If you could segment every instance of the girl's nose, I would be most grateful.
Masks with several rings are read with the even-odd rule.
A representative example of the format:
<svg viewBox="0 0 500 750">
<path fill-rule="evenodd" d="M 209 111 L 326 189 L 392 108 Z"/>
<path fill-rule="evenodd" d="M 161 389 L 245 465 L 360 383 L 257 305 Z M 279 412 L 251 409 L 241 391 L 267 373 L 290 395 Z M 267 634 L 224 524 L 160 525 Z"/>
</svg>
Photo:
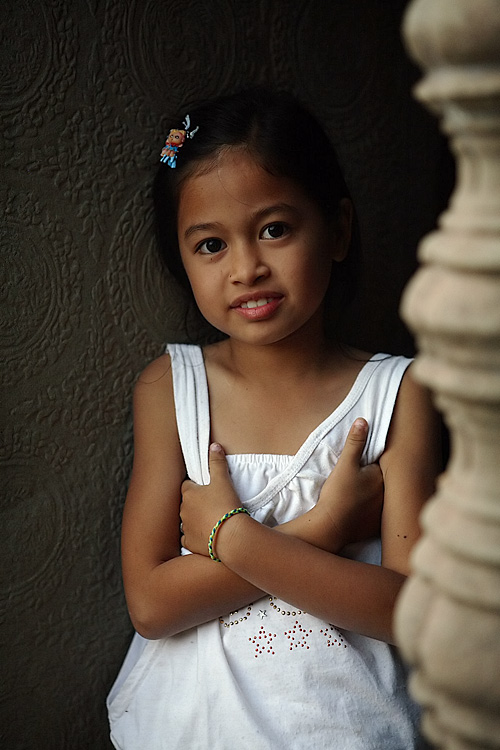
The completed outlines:
<svg viewBox="0 0 500 750">
<path fill-rule="evenodd" d="M 238 283 L 250 286 L 260 279 L 269 277 L 269 270 L 268 266 L 262 258 L 258 249 L 250 247 L 246 244 L 236 248 L 232 247 L 232 262 L 229 279 L 233 283 Z"/>
</svg>

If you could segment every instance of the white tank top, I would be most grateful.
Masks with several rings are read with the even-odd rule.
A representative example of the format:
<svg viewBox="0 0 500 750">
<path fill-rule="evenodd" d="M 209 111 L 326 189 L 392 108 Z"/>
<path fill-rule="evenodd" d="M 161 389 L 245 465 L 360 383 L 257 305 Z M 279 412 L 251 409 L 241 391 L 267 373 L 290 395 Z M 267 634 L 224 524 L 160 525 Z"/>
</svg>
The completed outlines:
<svg viewBox="0 0 500 750">
<path fill-rule="evenodd" d="M 406 674 L 393 646 L 337 628 L 269 595 L 244 608 L 170 638 L 148 641 L 136 634 L 108 700 L 112 742 L 122 750 L 289 750 L 410 750 L 417 745 L 417 708 L 406 694 Z M 364 365 L 345 400 L 310 434 L 295 456 L 259 454 L 228 455 L 230 474 L 241 501 L 255 519 L 271 527 L 292 519 L 310 509 L 318 499 L 320 487 L 335 466 L 354 418 L 362 415 L 371 427 L 363 458 L 366 463 L 376 462 L 383 452 L 399 386 L 410 360 L 378 353 Z M 207 382 L 202 349 L 188 345 L 169 345 L 178 428 L 188 476 L 198 483 L 209 483 L 208 452 L 210 436 L 210 418 Z M 348 547 L 345 556 L 380 565 L 380 539 Z"/>
</svg>

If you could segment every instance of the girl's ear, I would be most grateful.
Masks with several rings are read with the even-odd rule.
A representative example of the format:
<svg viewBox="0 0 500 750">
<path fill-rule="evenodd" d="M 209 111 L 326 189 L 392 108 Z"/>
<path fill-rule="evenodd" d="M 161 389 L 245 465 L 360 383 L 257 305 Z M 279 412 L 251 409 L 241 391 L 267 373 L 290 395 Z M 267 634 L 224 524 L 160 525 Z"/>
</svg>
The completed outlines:
<svg viewBox="0 0 500 750">
<path fill-rule="evenodd" d="M 351 200 L 347 198 L 343 198 L 340 202 L 339 209 L 339 215 L 335 222 L 334 233 L 333 253 L 332 257 L 334 261 L 339 262 L 343 261 L 347 255 L 351 239 L 352 230 L 353 208 Z"/>
</svg>

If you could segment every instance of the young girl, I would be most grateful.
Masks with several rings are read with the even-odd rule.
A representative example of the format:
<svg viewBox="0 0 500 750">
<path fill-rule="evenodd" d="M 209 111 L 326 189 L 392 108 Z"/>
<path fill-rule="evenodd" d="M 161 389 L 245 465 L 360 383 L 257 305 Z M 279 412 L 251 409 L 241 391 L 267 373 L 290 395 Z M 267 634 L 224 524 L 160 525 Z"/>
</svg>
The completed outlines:
<svg viewBox="0 0 500 750">
<path fill-rule="evenodd" d="M 168 267 L 191 292 L 201 313 L 225 337 L 210 346 L 173 345 L 141 375 L 134 393 L 135 454 L 133 472 L 123 518 L 122 547 L 124 584 L 131 618 L 137 633 L 108 700 L 112 742 L 123 750 L 223 750 L 342 749 L 407 750 L 416 744 L 416 709 L 406 695 L 404 671 L 393 646 L 392 618 L 395 601 L 409 569 L 408 558 L 418 535 L 418 515 L 432 488 L 438 465 L 437 428 L 428 398 L 407 372 L 409 359 L 381 354 L 372 356 L 341 346 L 325 327 L 325 313 L 343 309 L 352 294 L 357 245 L 352 204 L 331 145 L 316 121 L 287 95 L 253 91 L 215 101 L 190 112 L 192 125 L 173 163 L 160 164 L 155 195 L 160 242 Z M 384 480 L 384 502 L 381 516 L 381 481 L 378 461 Z"/>
</svg>

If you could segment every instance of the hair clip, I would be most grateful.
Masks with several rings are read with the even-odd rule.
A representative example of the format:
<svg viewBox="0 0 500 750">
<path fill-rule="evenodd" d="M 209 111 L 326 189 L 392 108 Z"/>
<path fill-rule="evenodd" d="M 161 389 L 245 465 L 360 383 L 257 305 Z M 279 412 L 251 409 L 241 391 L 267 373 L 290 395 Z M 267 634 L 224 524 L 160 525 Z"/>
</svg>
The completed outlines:
<svg viewBox="0 0 500 750">
<path fill-rule="evenodd" d="M 164 163 L 171 168 L 175 168 L 177 157 L 179 150 L 183 145 L 186 139 L 192 139 L 198 130 L 199 126 L 190 131 L 190 116 L 187 114 L 183 123 L 184 129 L 171 129 L 160 155 L 160 162 Z"/>
</svg>

